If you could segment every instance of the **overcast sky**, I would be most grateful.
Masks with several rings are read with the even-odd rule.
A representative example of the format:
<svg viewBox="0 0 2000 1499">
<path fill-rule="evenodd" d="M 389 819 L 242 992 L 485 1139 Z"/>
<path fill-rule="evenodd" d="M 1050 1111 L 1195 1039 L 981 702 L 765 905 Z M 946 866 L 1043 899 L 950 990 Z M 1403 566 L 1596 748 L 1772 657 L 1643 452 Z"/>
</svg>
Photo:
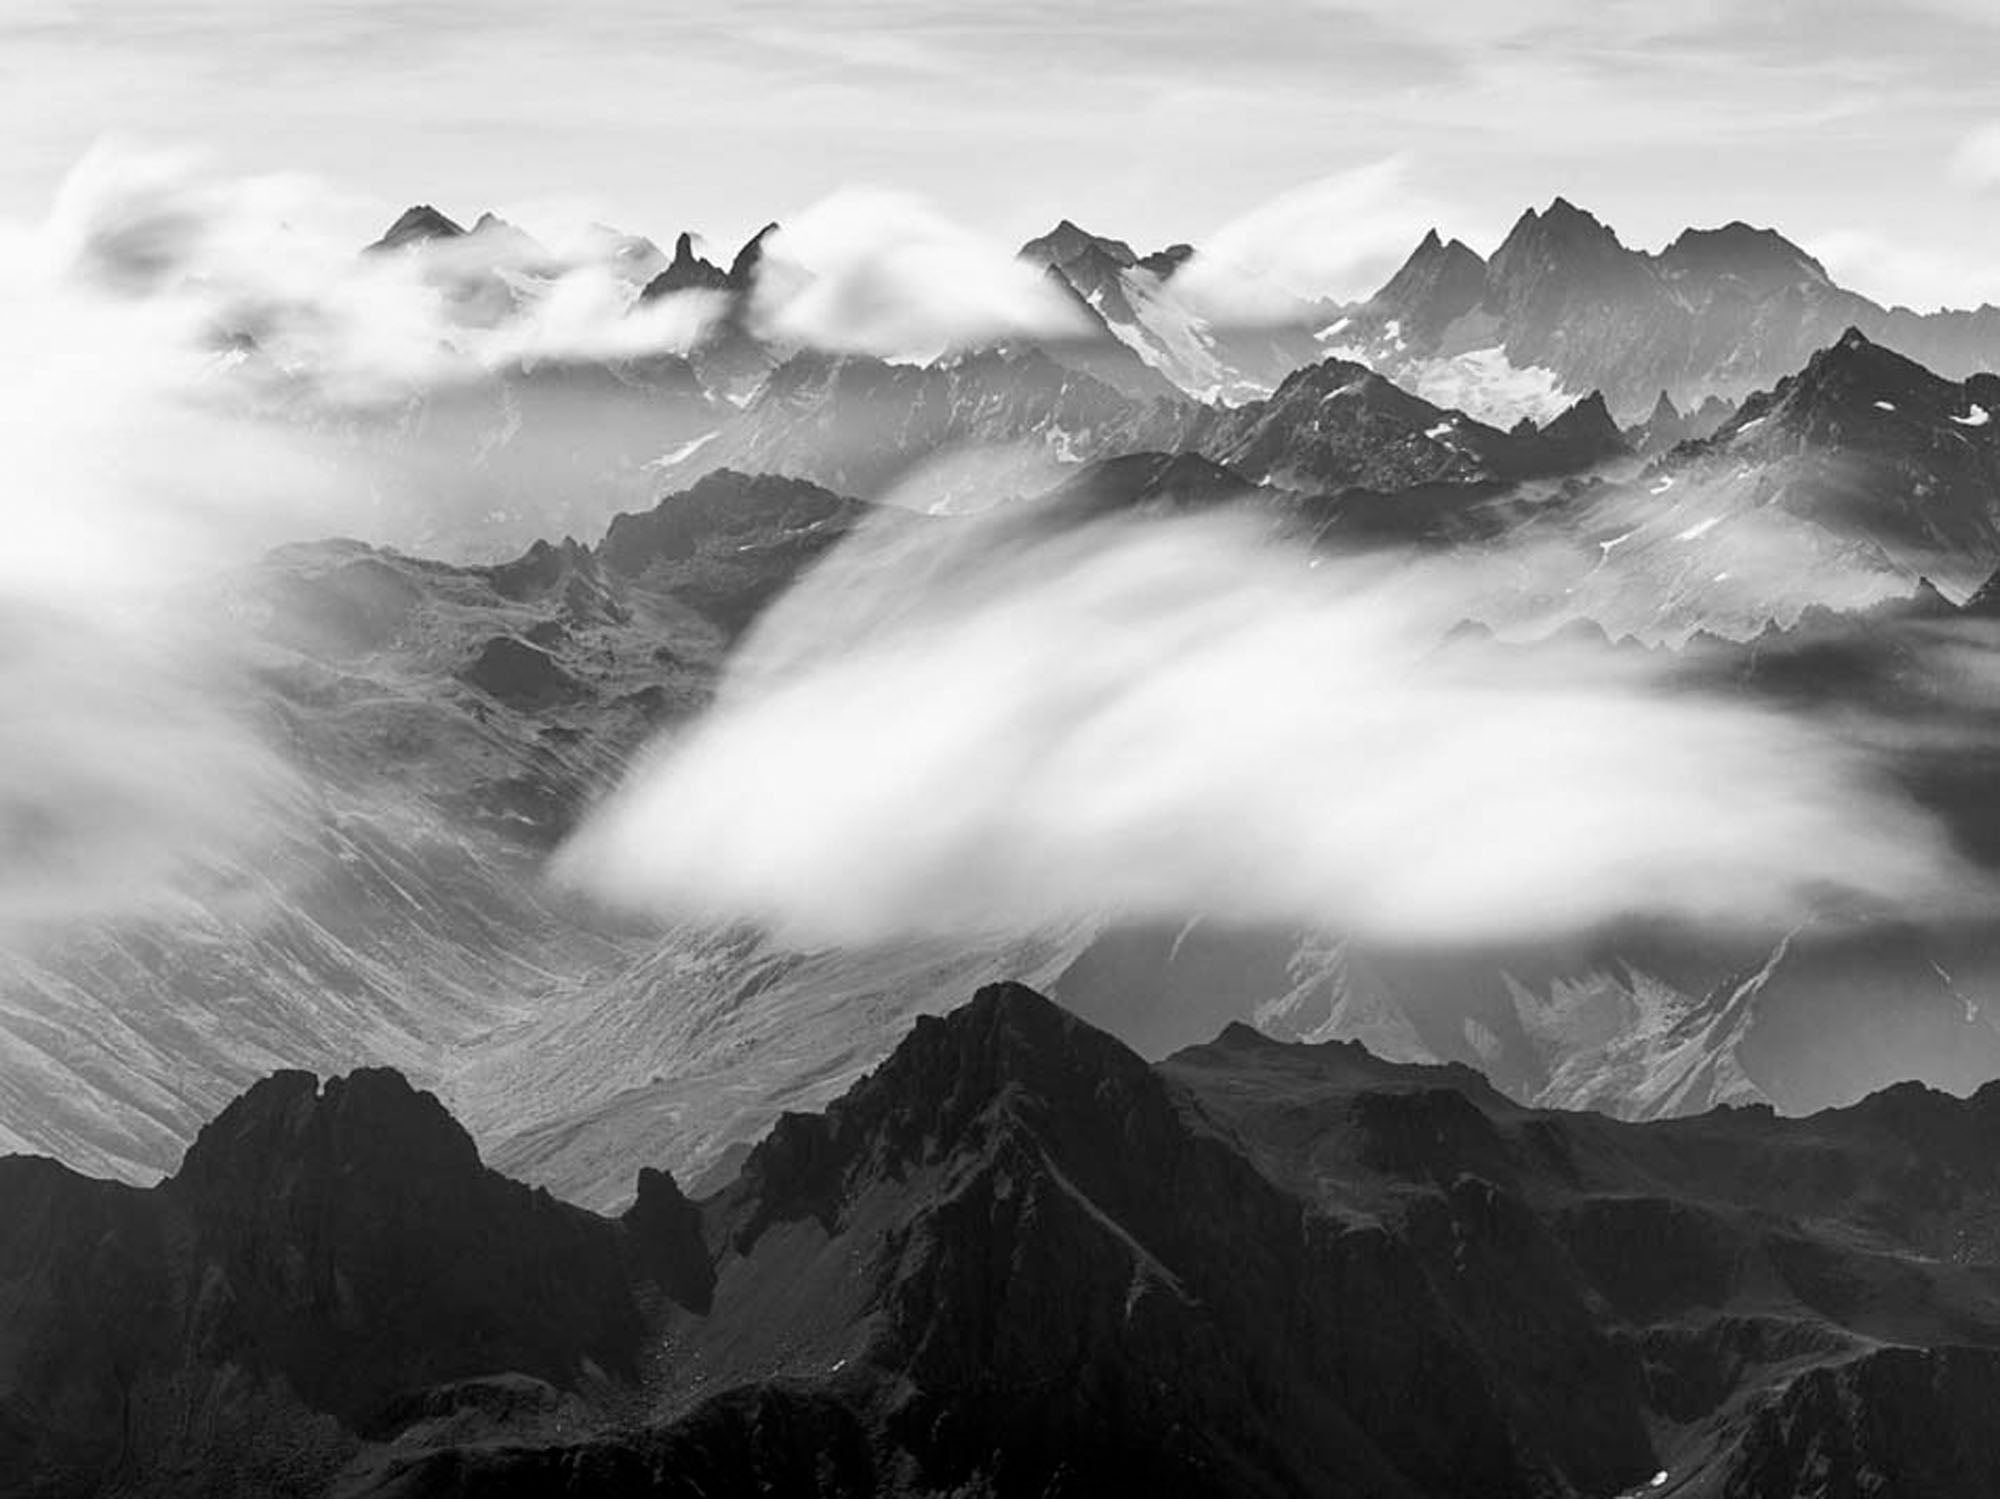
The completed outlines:
<svg viewBox="0 0 2000 1499">
<path fill-rule="evenodd" d="M 104 133 L 216 148 L 230 167 L 308 170 L 372 198 L 370 213 L 424 199 L 465 220 L 490 206 L 532 221 L 583 212 L 664 239 L 690 226 L 727 251 L 754 226 L 852 183 L 910 189 L 976 228 L 1016 242 L 1067 216 L 1145 247 L 1205 235 L 1278 193 L 1397 158 L 1397 181 L 1451 232 L 1486 251 L 1523 207 L 1561 193 L 1607 219 L 1629 244 L 1656 247 L 1681 226 L 1742 219 L 1779 228 L 1818 252 L 1856 290 L 1920 305 L 2000 300 L 2000 0 L 1003 0 L 0 0 L 0 214 L 36 214 L 73 159 Z"/>
</svg>

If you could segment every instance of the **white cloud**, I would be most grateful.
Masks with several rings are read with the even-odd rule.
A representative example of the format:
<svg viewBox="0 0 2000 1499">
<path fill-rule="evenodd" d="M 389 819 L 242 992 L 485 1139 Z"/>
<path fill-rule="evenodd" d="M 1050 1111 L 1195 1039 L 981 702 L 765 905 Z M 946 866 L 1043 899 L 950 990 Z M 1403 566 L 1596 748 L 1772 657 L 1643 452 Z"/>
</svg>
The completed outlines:
<svg viewBox="0 0 2000 1499">
<path fill-rule="evenodd" d="M 1749 927 L 1794 921 L 1828 890 L 1895 905 L 1941 897 L 1954 870 L 1934 825 L 1872 781 L 1857 755 L 1772 713 L 1670 691 L 1642 658 L 1585 653 L 1463 656 L 1434 649 L 1478 583 L 1458 569 L 1387 573 L 1350 562 L 1311 568 L 1228 524 L 1195 520 L 1037 538 L 1017 512 L 978 526 L 890 530 L 826 567 L 766 619 L 704 723 L 658 749 L 559 856 L 560 878 L 659 916 L 764 921 L 794 940 L 840 943 L 918 934 L 987 934 L 1109 914 L 1300 922 L 1394 940 L 1481 940 L 1568 932 L 1637 913 Z"/>
<path fill-rule="evenodd" d="M 0 694 L 12 707 L 0 729 L 0 941 L 12 943 L 60 922 L 157 906 L 201 869 L 258 838 L 269 804 L 292 786 L 282 766 L 228 706 L 227 671 L 194 632 L 178 591 L 192 574 L 271 540 L 328 496 L 324 474 L 307 444 L 217 406 L 216 359 L 190 301 L 152 296 L 200 231 L 200 215 L 173 194 L 168 167 L 113 171 L 102 161 L 70 190 L 49 224 L 0 231 L 0 524 L 0 612 L 8 642 L 0 658 Z M 91 208 L 113 174 L 136 211 L 106 219 Z"/>
<path fill-rule="evenodd" d="M 1011 249 L 954 224 L 909 194 L 848 188 L 786 218 L 781 229 L 767 240 L 753 305 L 761 326 L 776 337 L 840 351 L 904 359 L 929 359 L 946 350 L 1017 335 L 1035 336 L 1080 331 L 1083 323 L 1075 308 L 1037 271 L 1017 261 Z"/>
<path fill-rule="evenodd" d="M 362 256 L 343 226 L 352 218 L 336 189 L 300 176 L 225 177 L 196 159 L 105 144 L 94 149 L 66 179 L 40 242 L 54 272 L 80 297 L 124 299 L 163 324 L 173 320 L 186 349 L 211 347 L 219 336 L 248 333 L 258 354 L 246 371 L 281 374 L 338 401 L 363 400 L 433 384 L 480 380 L 508 364 L 535 359 L 591 360 L 686 350 L 721 309 L 715 297 L 683 296 L 634 309 L 635 290 L 604 236 L 572 235 L 567 256 L 502 233 L 419 244 L 396 253 Z"/>
<path fill-rule="evenodd" d="M 1397 156 L 1333 174 L 1286 192 L 1229 221 L 1206 237 L 1174 282 L 1181 296 L 1219 321 L 1289 320 L 1299 316 L 1301 299 L 1332 298 L 1346 301 L 1373 293 L 1411 251 L 1427 229 L 1455 218 L 1448 208 L 1413 186 L 1408 160 Z"/>
<path fill-rule="evenodd" d="M 1838 284 L 1890 305 L 1903 305 L 1922 311 L 2000 301 L 2000 262 L 1983 252 L 1898 240 L 1871 230 L 1839 229 L 1808 239 L 1804 246 L 1821 261 Z"/>
</svg>

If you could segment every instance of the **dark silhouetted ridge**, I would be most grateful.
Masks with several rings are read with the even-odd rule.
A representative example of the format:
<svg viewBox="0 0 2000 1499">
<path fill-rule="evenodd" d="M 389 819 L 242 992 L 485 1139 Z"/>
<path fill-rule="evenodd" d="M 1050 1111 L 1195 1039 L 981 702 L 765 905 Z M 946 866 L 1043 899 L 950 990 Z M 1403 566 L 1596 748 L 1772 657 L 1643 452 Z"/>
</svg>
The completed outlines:
<svg viewBox="0 0 2000 1499">
<path fill-rule="evenodd" d="M 437 1100 L 380 1069 L 329 1081 L 283 1072 L 251 1088 L 201 1133 L 180 1176 L 156 1190 L 93 1182 L 46 1162 L 0 1159 L 0 1452 L 28 1493 L 146 1493 L 216 1499 L 284 1491 L 362 1496 L 793 1492 L 867 1495 L 1149 1493 L 1445 1499 L 1643 1492 L 1662 1468 L 1689 1493 L 1794 1496 L 1833 1472 L 1941 1495 L 1985 1493 L 2000 1470 L 2000 1434 L 1981 1415 L 2000 1392 L 2000 1084 L 1965 1100 L 1910 1084 L 1804 1119 L 1739 1108 L 1648 1125 L 1516 1105 L 1466 1067 L 1391 1064 L 1357 1044 L 1288 1045 L 1238 1025 L 1155 1066 L 1022 985 L 991 984 L 951 1013 L 919 1020 L 883 1062 L 824 1112 L 784 1114 L 718 1194 L 692 1202 L 666 1172 L 642 1171 L 632 1207 L 608 1221 L 492 1173 Z"/>
</svg>

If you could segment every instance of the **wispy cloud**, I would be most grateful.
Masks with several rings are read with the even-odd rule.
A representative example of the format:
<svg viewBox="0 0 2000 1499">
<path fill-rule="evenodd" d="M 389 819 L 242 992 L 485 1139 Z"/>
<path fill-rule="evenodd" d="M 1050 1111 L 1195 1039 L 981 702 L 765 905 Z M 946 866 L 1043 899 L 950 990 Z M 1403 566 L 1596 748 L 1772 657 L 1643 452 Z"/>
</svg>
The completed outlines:
<svg viewBox="0 0 2000 1499">
<path fill-rule="evenodd" d="M 2000 302 L 2000 265 L 1988 254 L 1899 238 L 1868 229 L 1837 229 L 1807 238 L 1805 247 L 1821 261 L 1837 282 L 1886 303 L 1925 311 Z"/>
<path fill-rule="evenodd" d="M 1372 292 L 1410 251 L 1426 229 L 1462 217 L 1419 186 L 1407 158 L 1392 157 L 1294 188 L 1229 221 L 1205 236 L 1193 260 L 1175 277 L 1174 289 L 1216 318 L 1241 321 L 1296 316 L 1298 298 L 1352 299 Z"/>
<path fill-rule="evenodd" d="M 1793 922 L 1830 892 L 1901 907 L 1951 898 L 1954 863 L 1936 827 L 1876 781 L 1862 757 L 1773 713 L 1670 690 L 1643 658 L 1585 651 L 1463 655 L 1437 646 L 1479 580 L 1329 562 L 1316 569 L 1226 523 L 1193 520 L 1038 536 L 1013 513 L 982 528 L 892 533 L 835 560 L 777 608 L 740 659 L 713 714 L 644 763 L 560 856 L 564 878 L 661 917 L 758 920 L 808 943 L 1006 931 L 1110 914 L 1297 922 L 1397 940 L 1448 941 L 1540 936 L 1640 914 L 1750 927 Z"/>
<path fill-rule="evenodd" d="M 1011 248 L 955 224 L 911 195 L 850 188 L 790 216 L 767 242 L 753 304 L 764 330 L 779 338 L 844 352 L 927 359 L 949 349 L 1005 338 L 1082 331 L 1082 316 L 1038 270 L 1017 260 Z"/>
</svg>

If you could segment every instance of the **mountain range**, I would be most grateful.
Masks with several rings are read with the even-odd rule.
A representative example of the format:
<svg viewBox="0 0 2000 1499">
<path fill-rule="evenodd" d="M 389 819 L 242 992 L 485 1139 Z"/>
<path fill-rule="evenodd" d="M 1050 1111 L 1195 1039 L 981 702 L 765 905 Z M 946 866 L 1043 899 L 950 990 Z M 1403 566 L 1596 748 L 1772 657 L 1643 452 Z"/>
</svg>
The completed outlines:
<svg viewBox="0 0 2000 1499">
<path fill-rule="evenodd" d="M 1664 392 L 1677 407 L 1697 406 L 1711 397 L 1735 401 L 1791 372 L 1849 327 L 1955 381 L 2000 365 L 2000 307 L 1924 314 L 1881 305 L 1835 284 L 1819 261 L 1774 231 L 1736 222 L 1711 230 L 1687 229 L 1656 254 L 1631 249 L 1595 217 L 1558 196 L 1544 211 L 1526 210 L 1489 258 L 1432 230 L 1392 279 L 1325 332 L 1327 344 L 1424 393 L 1485 360 L 1507 375 L 1541 370 L 1560 391 L 1601 391 L 1622 420 L 1638 420 Z"/>
<path fill-rule="evenodd" d="M 1565 937 L 1423 946 L 1329 930 L 1112 916 L 985 938 L 803 947 L 748 924 L 638 921 L 549 883 L 548 857 L 658 740 L 698 723 L 767 610 L 855 540 L 950 541 L 1011 506 L 1012 537 L 1228 514 L 1302 571 L 1361 554 L 1492 577 L 1434 649 L 1469 675 L 1537 658 L 1643 661 L 1666 693 L 1782 713 L 1870 759 L 1884 789 L 1935 819 L 1970 885 L 2000 872 L 2000 694 L 2000 375 L 2000 311 L 1919 315 L 1858 299 L 1779 235 L 1732 224 L 1644 254 L 1560 199 L 1486 256 L 1433 234 L 1373 299 L 1232 323 L 1188 289 L 1189 246 L 1142 253 L 1064 222 L 1020 254 L 1076 306 L 1083 331 L 897 362 L 776 342 L 757 313 L 767 227 L 729 261 L 601 230 L 638 310 L 697 293 L 720 310 L 686 354 L 511 361 L 477 379 L 331 402 L 304 372 L 269 385 L 260 415 L 302 425 L 372 490 L 357 538 L 298 541 L 195 587 L 185 610 L 217 645 L 217 702 L 283 768 L 254 839 L 204 867 L 168 907 L 30 933 L 0 947 L 0 1171 L 0 1495 L 1047 1494 L 1945 1496 L 2000 1490 L 1986 1409 L 2000 1392 L 2000 931 L 1974 904 L 1931 920 L 1821 904 L 1784 932 L 1635 917 Z M 492 214 L 468 228 L 419 205 L 362 253 L 438 257 L 434 285 L 468 326 L 518 312 L 548 251 Z"/>
<path fill-rule="evenodd" d="M 1972 1494 L 2000 1481 L 2000 1449 L 1983 1414 L 2000 1389 L 1995 1088 L 1961 1101 L 1906 1084 L 1842 1110 L 1789 1120 L 1755 1107 L 1645 1125 L 1518 1107 L 1465 1068 L 1395 1066 L 1355 1044 L 1285 1045 L 1239 1025 L 1153 1066 L 1028 989 L 998 984 L 941 1019 L 924 1019 L 825 1112 L 784 1114 L 719 1188 L 693 1197 L 652 1168 L 617 1219 L 573 1208 L 493 1172 L 439 1101 L 386 1070 L 264 1078 L 206 1123 L 173 1177 L 148 1189 L 92 1180 L 42 1158 L 0 1160 L 0 1468 L 20 1494 L 661 1495 L 1103 1494 L 1440 1496 Z"/>
<path fill-rule="evenodd" d="M 1144 450 L 1196 450 L 1263 482 L 1370 489 L 1575 472 L 1629 450 L 1654 458 L 1716 431 L 1744 398 L 1792 374 L 1849 330 L 1954 382 L 2000 364 L 2000 310 L 1922 315 L 1884 308 L 1834 285 L 1813 257 L 1773 232 L 1740 225 L 1685 232 L 1657 255 L 1628 249 L 1591 215 L 1561 200 L 1524 216 L 1490 259 L 1431 233 L 1376 296 L 1349 306 L 1303 301 L 1275 321 L 1230 323 L 1175 292 L 1176 278 L 1200 252 L 1182 244 L 1146 255 L 1066 221 L 1020 250 L 1076 307 L 1085 331 L 964 351 L 926 367 L 818 351 L 764 335 L 753 296 L 770 224 L 721 267 L 681 233 L 670 258 L 640 237 L 597 231 L 644 307 L 687 292 L 722 298 L 722 310 L 685 356 L 523 365 L 487 381 L 309 419 L 380 462 L 382 539 L 430 553 L 501 560 L 541 536 L 598 531 L 611 515 L 716 468 L 792 474 L 867 500 L 890 494 L 915 507 L 975 508 L 1048 486 L 1078 463 Z M 536 266 L 548 254 L 515 227 L 487 213 L 468 231 L 426 204 L 403 213 L 368 251 L 460 244 L 437 273 L 463 317 L 490 321 L 522 293 L 480 265 Z M 1303 406 L 1335 394 L 1362 407 L 1317 441 Z M 1538 430 L 1565 419 L 1557 439 L 1506 452 L 1524 420 Z M 1406 434 L 1401 452 L 1381 435 L 1355 439 L 1351 426 L 1387 421 Z M 419 501 L 404 488 L 412 472 L 427 492 Z M 421 528 L 393 524 L 408 513 L 427 517 Z"/>
<path fill-rule="evenodd" d="M 860 524 L 957 525 L 855 500 L 808 480 L 719 470 L 612 524 L 597 545 L 540 543 L 503 564 L 441 564 L 351 542 L 288 546 L 214 590 L 215 619 L 250 651 L 237 702 L 307 788 L 284 806 L 249 872 L 227 871 L 170 919 L 113 924 L 7 954 L 0 1126 L 14 1147 L 53 1152 L 80 1167 L 144 1181 L 168 1168 L 202 1116 L 271 1066 L 396 1065 L 453 1101 L 498 1162 L 595 1207 L 615 1204 L 641 1159 L 699 1178 L 784 1107 L 823 1100 L 882 1055 L 903 1023 L 941 990 L 1020 976 L 1156 1054 L 1241 1017 L 1287 1037 L 1364 1039 L 1392 1057 L 1477 1065 L 1520 1101 L 1651 1117 L 1735 1101 L 1822 1108 L 1907 1077 L 1964 1089 L 2000 1071 L 1994 959 L 1984 932 L 1863 924 L 1751 943 L 1684 931 L 1617 931 L 1574 945 L 1425 956 L 1370 949 L 1334 933 L 1088 928 L 1011 941 L 804 953 L 747 932 L 635 929 L 555 895 L 539 865 L 652 736 L 706 708 L 728 653 L 760 611 Z M 1552 429 L 1511 435 L 1438 412 L 1363 369 L 1331 360 L 1292 377 L 1278 397 L 1207 418 L 1248 472 L 1194 452 L 1138 451 L 1062 471 L 1042 510 L 1055 523 L 1247 507 L 1306 548 L 1394 547 L 1481 553 L 1525 545 L 1569 560 L 1546 584 L 1577 618 L 1678 648 L 1683 671 L 1721 691 L 1928 726 L 1938 744 L 1977 744 L 1986 724 L 1950 666 L 1991 634 L 1990 610 L 1951 604 L 1888 554 L 1924 493 L 1976 521 L 1986 503 L 1966 453 L 1991 452 L 1983 382 L 1946 383 L 1856 336 L 1839 342 L 1713 437 L 1563 479 L 1505 482 L 1503 463 L 1546 464 Z M 1057 404 L 1088 391 L 1115 415 L 1131 405 L 1038 353 L 970 357 L 936 370 L 829 360 L 820 377 L 835 389 L 860 378 L 885 421 L 936 391 L 1029 363 Z M 1898 771 L 1984 865 L 2000 862 L 1982 809 L 1994 800 L 1985 758 L 1970 750 L 1901 754 Z M 1809 504 L 1816 472 L 1838 441 L 1904 482 L 1873 509 Z M 1722 579 L 1738 533 L 1803 537 L 1778 563 L 1813 562 L 1789 604 L 1771 578 Z M 783 397 L 822 411 L 825 387 L 779 385 L 743 409 L 759 431 Z M 1307 461 L 1380 487 L 1287 489 Z M 1848 566 L 1871 613 L 1814 608 Z M 1975 530 L 1953 535 L 1965 596 L 1980 564 Z M 1618 438 L 1601 406 L 1572 423 L 1594 444 Z"/>
</svg>

